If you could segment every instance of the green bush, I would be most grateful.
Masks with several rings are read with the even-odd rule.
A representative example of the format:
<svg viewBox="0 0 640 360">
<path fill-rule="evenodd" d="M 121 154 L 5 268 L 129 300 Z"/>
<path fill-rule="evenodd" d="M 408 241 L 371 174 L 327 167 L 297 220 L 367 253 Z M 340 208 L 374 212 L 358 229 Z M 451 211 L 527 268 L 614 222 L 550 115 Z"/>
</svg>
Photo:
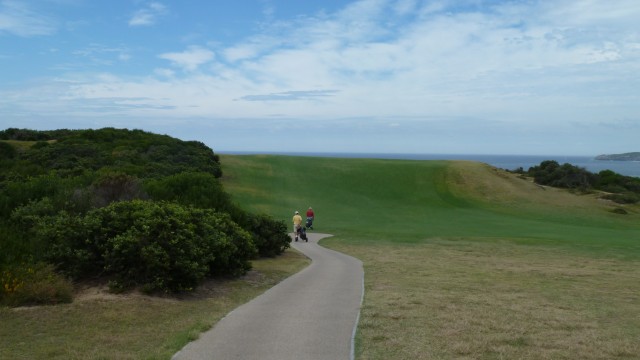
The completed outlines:
<svg viewBox="0 0 640 360">
<path fill-rule="evenodd" d="M 89 189 L 92 199 L 93 207 L 103 207 L 113 202 L 118 201 L 138 199 L 144 199 L 148 197 L 143 190 L 140 180 L 134 176 L 119 172 L 108 172 L 95 179 Z"/>
<path fill-rule="evenodd" d="M 149 180 L 145 184 L 145 189 L 152 199 L 157 200 L 174 201 L 184 205 L 190 205 L 196 207 L 214 209 L 218 211 L 226 211 L 233 208 L 230 197 L 224 190 L 218 179 L 214 175 L 203 172 L 184 172 L 161 178 Z"/>
<path fill-rule="evenodd" d="M 75 279 L 103 277 L 111 280 L 112 288 L 121 290 L 137 285 L 148 291 L 183 291 L 191 289 L 206 277 L 216 275 L 237 275 L 245 273 L 250 267 L 250 260 L 258 255 L 274 256 L 283 252 L 289 245 L 286 226 L 266 217 L 248 214 L 233 203 L 218 179 L 222 174 L 219 156 L 201 142 L 181 140 L 138 130 L 119 129 L 38 131 L 12 128 L 0 132 L 0 149 L 0 267 L 41 261 L 53 264 L 60 272 Z"/>
<path fill-rule="evenodd" d="M 129 214 L 117 226 L 117 234 L 104 240 L 104 270 L 116 277 L 116 281 L 125 287 L 134 286 L 141 286 L 147 291 L 187 291 L 192 289 L 208 275 L 208 264 L 213 257 L 203 237 L 198 236 L 195 232 L 199 224 L 193 222 L 189 209 L 170 203 L 156 204 L 148 202 L 135 201 L 116 203 L 104 212 L 95 212 L 98 217 L 113 210 L 115 214 L 124 212 Z"/>
<path fill-rule="evenodd" d="M 49 146 L 51 145 L 48 142 L 44 141 L 37 141 L 32 147 L 32 149 L 38 149 Z"/>
<path fill-rule="evenodd" d="M 282 254 L 286 249 L 290 247 L 291 239 L 287 232 L 287 228 L 284 222 L 275 220 L 266 214 L 252 215 L 248 215 L 248 230 L 252 233 L 254 242 L 258 249 L 260 256 L 267 257 L 273 257 Z"/>
<path fill-rule="evenodd" d="M 7 140 L 35 141 L 40 141 L 52 139 L 48 133 L 48 132 L 27 129 L 9 128 L 4 130 L 0 131 L 0 139 Z"/>
<path fill-rule="evenodd" d="M 593 189 L 613 193 L 602 197 L 619 203 L 636 203 L 640 201 L 640 179 L 633 177 L 620 175 L 610 170 L 604 170 L 596 174 L 591 173 L 583 168 L 566 163 L 561 166 L 558 162 L 551 160 L 540 162 L 540 165 L 529 168 L 527 174 L 534 177 L 534 181 L 539 184 L 571 189 L 577 190 L 583 193 L 590 193 Z"/>
<path fill-rule="evenodd" d="M 186 207 L 174 203 L 134 200 L 113 203 L 103 208 L 92 210 L 83 216 L 62 212 L 53 217 L 42 217 L 34 231 L 36 236 L 49 241 L 46 259 L 55 264 L 71 276 L 78 278 L 101 274 L 113 277 L 113 288 L 123 289 L 139 285 L 147 291 L 181 292 L 191 290 L 205 278 L 214 275 L 241 275 L 251 268 L 250 259 L 256 256 L 257 252 L 250 235 L 231 220 L 229 216 L 212 210 Z"/>
<path fill-rule="evenodd" d="M 205 219 L 204 229 L 211 227 L 214 232 L 222 232 L 218 237 L 210 237 L 212 249 L 219 249 L 219 252 L 214 251 L 215 258 L 210 264 L 210 275 L 227 275 L 236 276 L 244 274 L 251 269 L 251 265 L 250 260 L 257 257 L 258 253 L 257 249 L 250 234 L 233 221 L 228 213 L 219 213 L 209 210 L 201 210 L 212 215 Z"/>
<path fill-rule="evenodd" d="M 77 279 L 96 276 L 102 273 L 104 265 L 104 260 L 101 253 L 100 242 L 103 236 L 102 231 L 106 234 L 110 232 L 108 228 L 102 228 L 100 223 L 94 217 L 71 214 L 65 211 L 61 211 L 54 216 L 40 218 L 32 232 L 35 241 L 44 247 L 42 259 L 55 265 L 67 275 Z"/>
<path fill-rule="evenodd" d="M 0 302 L 5 305 L 10 306 L 43 305 L 49 304 L 68 303 L 72 301 L 73 287 L 69 281 L 60 275 L 56 273 L 52 265 L 41 263 L 35 264 L 24 264 L 11 266 L 4 269 L 0 274 Z"/>
<path fill-rule="evenodd" d="M 13 159 L 17 155 L 17 151 L 16 150 L 11 144 L 4 142 L 0 141 L 0 160 L 5 159 Z"/>
<path fill-rule="evenodd" d="M 528 173 L 534 177 L 534 181 L 538 184 L 564 188 L 577 189 L 584 191 L 593 187 L 597 180 L 596 176 L 583 168 L 566 163 L 562 165 L 555 161 L 551 160 L 541 162 L 540 166 L 531 167 Z"/>
</svg>

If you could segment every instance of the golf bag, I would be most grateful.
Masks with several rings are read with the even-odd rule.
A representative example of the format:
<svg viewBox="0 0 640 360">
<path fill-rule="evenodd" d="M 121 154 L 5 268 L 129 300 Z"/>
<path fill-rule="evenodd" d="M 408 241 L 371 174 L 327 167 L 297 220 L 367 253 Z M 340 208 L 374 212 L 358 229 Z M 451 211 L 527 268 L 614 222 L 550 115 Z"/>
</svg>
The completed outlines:
<svg viewBox="0 0 640 360">
<path fill-rule="evenodd" d="M 308 238 L 306 233 L 306 229 L 304 227 L 300 226 L 298 229 L 298 234 L 297 234 L 301 239 L 307 242 L 308 242 Z M 297 236 L 296 237 L 296 242 L 297 240 Z"/>
</svg>

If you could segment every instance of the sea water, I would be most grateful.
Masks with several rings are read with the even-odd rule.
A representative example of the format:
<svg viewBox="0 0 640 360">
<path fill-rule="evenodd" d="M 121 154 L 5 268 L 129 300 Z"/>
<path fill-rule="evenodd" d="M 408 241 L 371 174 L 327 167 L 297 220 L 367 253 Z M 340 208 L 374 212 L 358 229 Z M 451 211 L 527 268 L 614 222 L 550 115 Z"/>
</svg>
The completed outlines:
<svg viewBox="0 0 640 360">
<path fill-rule="evenodd" d="M 585 156 L 543 155 L 480 155 L 472 154 L 468 155 L 460 154 L 404 154 L 382 153 L 342 153 L 280 152 L 272 152 L 268 154 L 281 155 L 323 157 L 352 158 L 402 159 L 409 160 L 464 160 L 475 161 L 485 163 L 498 168 L 509 170 L 514 170 L 521 167 L 526 171 L 531 167 L 539 165 L 543 161 L 550 160 L 554 160 L 561 164 L 568 163 L 572 165 L 584 168 L 593 173 L 597 173 L 603 170 L 610 170 L 622 175 L 640 177 L 640 162 L 634 161 L 609 161 L 597 160 L 593 157 Z M 248 152 L 234 152 L 228 154 L 264 154 L 266 153 Z"/>
</svg>

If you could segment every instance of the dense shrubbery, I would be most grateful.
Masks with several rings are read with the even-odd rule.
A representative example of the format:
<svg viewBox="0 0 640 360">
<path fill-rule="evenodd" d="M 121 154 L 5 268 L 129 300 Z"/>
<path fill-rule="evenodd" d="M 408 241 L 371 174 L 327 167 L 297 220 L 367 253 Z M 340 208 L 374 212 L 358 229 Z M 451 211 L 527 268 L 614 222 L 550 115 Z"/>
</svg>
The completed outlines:
<svg viewBox="0 0 640 360">
<path fill-rule="evenodd" d="M 230 197 L 223 189 L 218 179 L 211 174 L 205 173 L 184 172 L 160 178 L 148 180 L 144 185 L 146 192 L 153 198 L 157 200 L 164 200 L 177 202 L 186 205 L 190 205 L 201 208 L 210 208 L 227 212 L 231 211 L 233 207 Z"/>
<path fill-rule="evenodd" d="M 562 165 L 552 160 L 542 161 L 540 165 L 529 168 L 526 173 L 521 167 L 514 172 L 525 174 L 534 178 L 535 183 L 556 187 L 574 189 L 585 192 L 596 190 L 611 193 L 602 197 L 622 204 L 627 203 L 637 203 L 640 199 L 640 179 L 635 177 L 625 176 L 616 173 L 610 170 L 603 170 L 596 174 L 590 172 L 583 168 L 566 163 Z"/>
<path fill-rule="evenodd" d="M 134 200 L 113 203 L 106 207 L 94 209 L 83 216 L 71 216 L 65 212 L 50 216 L 39 217 L 31 233 L 42 244 L 47 244 L 45 259 L 74 278 L 90 276 L 107 276 L 113 279 L 113 286 L 119 289 L 140 286 L 149 291 L 183 291 L 192 289 L 209 275 L 243 275 L 250 267 L 249 260 L 257 254 L 251 235 L 230 220 L 228 215 L 211 210 L 186 207 L 174 203 Z"/>
<path fill-rule="evenodd" d="M 0 161 L 4 159 L 12 159 L 16 157 L 17 152 L 15 148 L 9 144 L 8 143 L 0 142 Z"/>
<path fill-rule="evenodd" d="M 246 228 L 253 234 L 253 238 L 260 255 L 264 257 L 273 257 L 280 254 L 286 250 L 289 246 L 291 239 L 287 233 L 286 225 L 282 222 L 275 221 L 267 215 L 262 214 L 256 215 L 247 215 L 246 221 L 247 225 Z"/>
<path fill-rule="evenodd" d="M 538 166 L 531 167 L 529 170 L 529 175 L 533 176 L 535 182 L 542 185 L 546 185 L 558 187 L 585 190 L 589 189 L 595 181 L 595 176 L 583 168 L 577 167 L 567 163 L 560 165 L 557 161 L 547 160 L 549 161 L 544 161 Z"/>
<path fill-rule="evenodd" d="M 121 130 L 108 128 L 99 130 L 75 130 L 37 131 L 21 129 L 0 130 L 0 138 L 14 142 L 0 141 L 0 233 L 4 237 L 0 243 L 0 267 L 9 268 L 17 264 L 47 262 L 74 279 L 93 277 L 108 277 L 115 290 L 138 285 L 149 291 L 189 291 L 208 276 L 244 274 L 249 268 L 251 257 L 279 255 L 288 247 L 290 242 L 285 224 L 264 215 L 249 214 L 235 205 L 220 183 L 221 169 L 218 156 L 202 143 L 181 141 L 164 135 L 156 135 L 137 130 Z"/>
</svg>

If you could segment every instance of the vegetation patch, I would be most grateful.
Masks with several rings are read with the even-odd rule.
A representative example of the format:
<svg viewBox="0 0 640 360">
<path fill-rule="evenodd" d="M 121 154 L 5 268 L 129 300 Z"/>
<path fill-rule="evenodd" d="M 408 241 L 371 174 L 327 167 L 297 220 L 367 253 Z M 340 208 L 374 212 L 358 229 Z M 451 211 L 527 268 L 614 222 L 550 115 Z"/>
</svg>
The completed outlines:
<svg viewBox="0 0 640 360">
<path fill-rule="evenodd" d="M 30 305 L 51 305 L 63 303 L 68 303 L 72 301 L 73 287 L 70 281 L 57 273 L 52 265 L 44 263 L 39 263 L 35 264 L 18 264 L 4 268 L 0 274 L 0 303 L 7 306 Z"/>
<path fill-rule="evenodd" d="M 62 275 L 78 281 L 100 277 L 110 279 L 113 291 L 122 291 L 139 286 L 149 293 L 191 291 L 208 278 L 215 276 L 240 276 L 250 269 L 250 260 L 259 256 L 277 256 L 290 246 L 285 224 L 265 214 L 247 212 L 232 202 L 219 180 L 222 174 L 218 155 L 200 142 L 186 141 L 136 130 L 106 128 L 98 130 L 67 130 L 37 131 L 25 129 L 7 129 L 0 132 L 2 156 L 0 160 L 0 231 L 4 237 L 0 245 L 0 269 L 12 269 L 23 263 L 46 263 Z M 17 301 L 22 298 L 14 296 L 11 305 L 28 304 L 31 300 Z"/>
<path fill-rule="evenodd" d="M 618 207 L 615 208 L 611 210 L 614 213 L 622 215 L 627 215 L 628 213 L 625 209 Z"/>
<path fill-rule="evenodd" d="M 638 203 L 640 200 L 640 178 L 618 174 L 610 170 L 603 170 L 596 174 L 590 172 L 583 168 L 566 163 L 561 165 L 556 161 L 550 160 L 542 161 L 540 165 L 529 168 L 526 172 L 521 168 L 517 169 L 516 173 L 523 174 L 532 177 L 537 184 L 553 186 L 553 187 L 573 189 L 585 193 L 591 192 L 595 190 L 611 193 L 603 196 L 603 198 L 622 204 L 629 203 Z"/>
<path fill-rule="evenodd" d="M 596 193 L 586 193 L 536 184 L 531 179 L 474 162 L 419 161 L 285 157 L 222 156 L 224 173 L 234 175 L 223 180 L 235 200 L 251 209 L 256 206 L 289 221 L 293 210 L 312 205 L 316 214 L 315 228 L 337 236 L 321 241 L 323 245 L 362 259 L 365 269 L 365 297 L 356 338 L 356 359 L 494 359 L 498 358 L 521 359 L 559 358 L 572 359 L 637 358 L 640 352 L 636 339 L 640 336 L 639 276 L 640 262 L 640 220 L 637 203 L 625 205 L 626 217 L 611 212 L 619 206 L 599 199 Z M 270 172 L 246 176 L 256 163 Z"/>
<path fill-rule="evenodd" d="M 640 354 L 640 347 L 636 340 L 640 333 L 639 309 L 637 303 L 639 263 L 591 257 L 568 252 L 558 252 L 555 248 L 523 246 L 505 239 L 457 239 L 426 239 L 417 245 L 379 244 L 353 244 L 337 239 L 327 242 L 330 247 L 362 259 L 365 264 L 365 296 L 358 333 L 358 359 L 431 359 L 454 358 L 491 359 L 495 358 L 528 359 L 591 359 L 616 358 L 621 348 L 632 354 Z"/>
<path fill-rule="evenodd" d="M 365 297 L 356 339 L 358 359 L 394 358 L 515 358 L 524 359 L 555 358 L 584 359 L 638 357 L 639 320 L 640 218 L 637 204 L 625 204 L 626 217 L 611 212 L 616 206 L 588 192 L 577 194 L 546 185 L 544 190 L 529 180 L 481 164 L 465 162 L 314 158 L 270 156 L 223 156 L 221 166 L 225 176 L 221 177 L 223 188 L 230 193 L 229 199 L 248 211 L 271 213 L 270 224 L 289 224 L 293 211 L 313 206 L 316 214 L 315 229 L 336 235 L 322 244 L 361 258 L 365 267 Z M 205 300 L 199 290 L 163 297 L 132 296 L 130 291 L 110 299 L 99 298 L 55 306 L 13 309 L 1 308 L 0 345 L 10 358 L 166 358 L 233 308 L 280 280 L 289 270 L 273 272 L 259 270 L 260 262 L 270 269 L 294 252 L 286 251 L 285 256 L 252 261 L 254 269 L 240 279 L 206 286 L 206 292 L 218 299 L 230 299 L 228 303 Z M 150 177 L 135 167 L 152 161 L 127 161 L 126 148 L 111 150 L 133 169 L 129 172 L 117 169 L 82 171 L 65 165 L 72 160 L 91 167 L 92 161 L 63 156 L 58 170 L 40 172 L 40 162 L 32 163 L 20 155 L 8 161 L 1 185 L 17 197 L 3 197 L 7 192 L 0 192 L 0 209 L 9 209 L 2 225 L 9 237 L 1 254 L 5 263 L 17 264 L 18 253 L 44 259 L 47 252 L 39 253 L 44 238 L 20 235 L 19 228 L 37 230 L 39 221 L 53 221 L 68 214 L 76 220 L 88 221 L 118 202 L 97 208 L 93 200 L 96 188 L 114 183 L 135 189 L 135 181 L 101 182 L 97 176 L 119 172 L 138 179 L 146 198 L 119 201 L 134 208 L 146 200 L 168 211 L 217 211 L 218 206 L 205 205 L 206 199 L 191 206 L 153 186 L 173 186 L 172 175 L 199 185 L 201 176 L 180 175 L 201 170 L 175 171 L 167 163 L 149 171 Z M 247 234 L 264 227 L 244 210 L 226 215 Z M 139 237 L 125 244 L 158 246 Z M 73 153 L 93 153 L 89 144 L 82 144 Z M 67 231 L 85 231 L 72 225 L 58 228 Z M 50 151 L 64 140 L 43 148 Z M 18 172 L 15 161 L 24 161 Z M 262 232 L 264 239 L 272 239 L 268 232 Z"/>
<path fill-rule="evenodd" d="M 230 311 L 262 293 L 285 278 L 297 272 L 309 264 L 309 260 L 298 252 L 289 249 L 279 257 L 252 260 L 252 270 L 245 275 L 236 279 L 224 278 L 209 279 L 192 292 L 159 296 L 148 296 L 137 291 L 129 291 L 119 294 L 110 293 L 104 281 L 91 281 L 77 284 L 75 300 L 71 303 L 54 306 L 43 306 L 8 308 L 0 307 L 0 347 L 2 351 L 1 359 L 17 359 L 169 359 L 189 342 L 199 337 L 200 333 L 210 328 Z"/>
</svg>

